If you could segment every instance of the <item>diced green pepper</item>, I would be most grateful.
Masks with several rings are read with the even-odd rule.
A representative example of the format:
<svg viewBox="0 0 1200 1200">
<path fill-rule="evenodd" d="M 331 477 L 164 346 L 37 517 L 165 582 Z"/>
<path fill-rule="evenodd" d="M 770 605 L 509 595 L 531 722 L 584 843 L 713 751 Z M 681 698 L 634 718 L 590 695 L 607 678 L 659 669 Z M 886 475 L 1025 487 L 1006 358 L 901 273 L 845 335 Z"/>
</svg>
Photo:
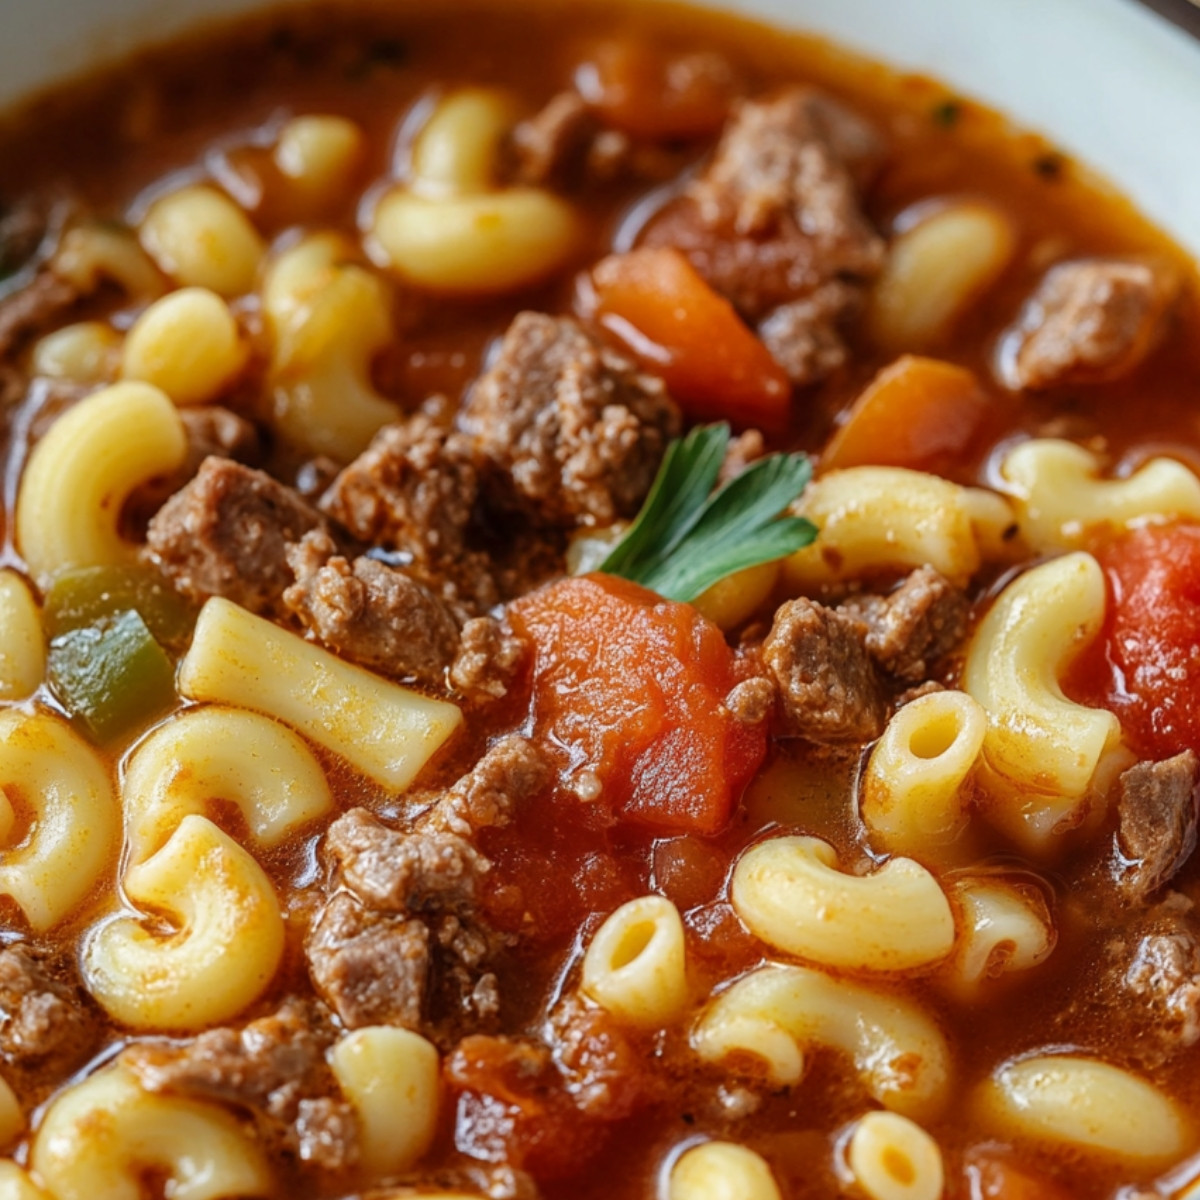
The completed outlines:
<svg viewBox="0 0 1200 1200">
<path fill-rule="evenodd" d="M 82 721 L 97 742 L 109 742 L 172 705 L 176 699 L 173 664 L 136 610 L 128 610 L 113 618 L 91 626 L 69 630 L 52 640 L 48 660 L 49 688 L 68 713 Z"/>
<path fill-rule="evenodd" d="M 43 618 L 48 638 L 53 639 L 71 631 L 89 626 L 131 610 L 140 614 L 152 636 L 164 645 L 182 645 L 190 635 L 195 619 L 195 610 L 154 569 L 138 566 L 95 566 L 66 570 L 55 577 L 45 596 Z"/>
</svg>

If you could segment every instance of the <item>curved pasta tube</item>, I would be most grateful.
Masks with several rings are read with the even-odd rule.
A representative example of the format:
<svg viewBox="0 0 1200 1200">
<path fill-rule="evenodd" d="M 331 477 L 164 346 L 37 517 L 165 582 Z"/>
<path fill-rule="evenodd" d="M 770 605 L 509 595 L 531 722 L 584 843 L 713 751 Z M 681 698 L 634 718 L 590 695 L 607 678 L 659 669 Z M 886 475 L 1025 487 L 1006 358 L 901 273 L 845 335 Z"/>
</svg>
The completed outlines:
<svg viewBox="0 0 1200 1200">
<path fill-rule="evenodd" d="M 76 226 L 65 233 L 53 258 L 53 271 L 86 295 L 96 291 L 105 280 L 116 283 L 131 297 L 154 298 L 166 291 L 166 282 L 154 263 L 138 243 L 133 231 L 108 224 L 95 223 Z"/>
<path fill-rule="evenodd" d="M 944 1163 L 940 1149 L 932 1137 L 911 1120 L 897 1113 L 875 1111 L 867 1114 L 856 1123 L 846 1148 L 846 1164 L 855 1184 L 871 1200 L 941 1200 L 945 1181 Z"/>
<path fill-rule="evenodd" d="M 97 387 L 112 381 L 120 366 L 123 337 L 112 326 L 100 321 L 86 321 L 71 324 L 46 335 L 34 344 L 30 358 L 31 371 L 34 375 Z"/>
<path fill-rule="evenodd" d="M 0 570 L 0 700 L 20 700 L 28 697 L 44 682 L 46 665 L 45 637 L 38 606 L 27 583 L 17 572 L 7 568 Z"/>
<path fill-rule="evenodd" d="M 1119 747 L 1120 725 L 1113 713 L 1083 706 L 1066 698 L 1058 681 L 1067 665 L 1097 633 L 1103 621 L 1106 599 L 1104 578 L 1096 559 L 1079 551 L 1045 563 L 1022 574 L 1005 588 L 970 642 L 963 674 L 963 688 L 988 711 L 988 729 L 983 748 L 983 783 L 998 796 L 987 815 L 1004 830 L 1033 849 L 1046 849 L 1054 832 L 1078 824 L 1086 815 L 1090 792 L 1103 776 L 1100 765 Z"/>
<path fill-rule="evenodd" d="M 219 707 L 188 710 L 157 728 L 139 743 L 128 760 L 122 790 L 129 863 L 136 865 L 160 850 L 186 814 L 205 814 L 210 802 L 218 798 L 238 805 L 252 837 L 262 848 L 277 845 L 289 832 L 333 810 L 333 799 L 322 767 L 302 739 L 284 725 L 256 713 Z"/>
<path fill-rule="evenodd" d="M 233 1018 L 262 994 L 274 975 L 284 948 L 284 925 L 273 885 L 253 858 L 206 817 L 186 815 L 163 847 L 147 860 L 129 867 L 124 876 L 124 891 L 132 902 L 151 912 L 169 914 L 174 930 L 164 933 L 159 922 L 125 916 L 114 917 L 92 928 L 82 952 L 82 966 L 87 987 L 109 1014 L 122 1023 L 137 1029 L 191 1030 Z"/>
<path fill-rule="evenodd" d="M 145 1177 L 150 1171 L 166 1178 L 165 1194 L 176 1200 L 220 1200 L 274 1195 L 270 1172 L 261 1150 L 230 1115 L 212 1103 L 148 1094 L 120 1066 L 108 1068 L 67 1089 L 49 1106 L 33 1141 L 30 1166 L 56 1200 L 142 1200 Z"/>
<path fill-rule="evenodd" d="M 480 192 L 494 187 L 497 163 L 503 140 L 518 118 L 517 106 L 509 94 L 497 89 L 472 87 L 457 90 L 441 97 L 415 139 L 410 154 L 409 175 L 412 188 L 428 195 Z"/>
<path fill-rule="evenodd" d="M 895 858 L 870 876 L 855 876 L 838 871 L 836 854 L 830 844 L 813 837 L 776 837 L 751 847 L 740 858 L 733 873 L 730 893 L 734 910 L 753 933 L 774 948 L 822 964 L 854 970 L 904 971 L 944 959 L 953 949 L 955 930 L 950 904 L 933 874 L 909 858 Z"/>
<path fill-rule="evenodd" d="M 679 1017 L 687 1002 L 686 953 L 682 920 L 674 903 L 660 896 L 650 895 L 627 902 L 610 915 L 596 932 L 583 958 L 581 987 L 585 993 L 613 1015 L 639 1026 L 660 1027 Z"/>
<path fill-rule="evenodd" d="M 1102 479 L 1100 459 L 1079 445 L 1058 439 L 1032 439 L 1017 446 L 1006 455 L 999 470 L 1016 505 L 1022 533 L 1033 551 L 1078 547 L 1089 530 L 1097 526 L 1125 527 L 1140 521 L 1178 517 L 1200 518 L 1200 479 L 1180 462 L 1165 458 L 1153 458 L 1125 479 Z"/>
<path fill-rule="evenodd" d="M 30 813 L 29 833 L 20 844 L 5 849 L 0 859 L 0 895 L 12 896 L 34 931 L 46 932 L 68 916 L 89 894 L 114 855 L 119 834 L 119 809 L 106 764 L 65 721 L 50 715 L 9 710 L 0 715 L 0 841 L 9 839 L 17 820 L 9 796 L 16 794 Z"/>
<path fill-rule="evenodd" d="M 345 1034 L 330 1051 L 330 1064 L 342 1092 L 358 1116 L 361 1169 L 372 1179 L 399 1174 L 414 1167 L 429 1149 L 436 1131 L 440 1083 L 440 1065 L 437 1050 L 428 1040 L 409 1030 L 388 1026 L 370 1026 Z"/>
<path fill-rule="evenodd" d="M 360 127 L 346 118 L 330 115 L 309 115 L 292 118 L 282 126 L 273 154 L 274 162 L 293 194 L 311 209 L 337 200 L 352 186 L 357 169 L 365 154 L 365 137 Z"/>
<path fill-rule="evenodd" d="M 966 693 L 948 690 L 926 695 L 902 706 L 894 715 L 871 753 L 861 786 L 861 815 L 875 843 L 894 853 L 926 854 L 955 840 L 966 824 L 966 786 L 976 767 L 987 730 L 987 715 L 980 705 Z"/>
<path fill-rule="evenodd" d="M 384 283 L 355 262 L 353 246 L 337 234 L 320 234 L 308 237 L 279 256 L 267 271 L 263 288 L 263 306 L 274 341 L 271 371 L 275 423 L 286 438 L 302 448 L 347 462 L 362 450 L 377 430 L 397 417 L 399 409 L 376 391 L 371 379 L 372 360 L 392 339 L 390 302 Z"/>
<path fill-rule="evenodd" d="M 730 1142 L 712 1141 L 687 1149 L 677 1160 L 671 1169 L 667 1190 L 667 1200 L 781 1200 L 781 1192 L 765 1160 L 750 1149 Z"/>
<path fill-rule="evenodd" d="M 168 397 L 155 387 L 139 382 L 121 382 L 90 395 L 63 414 L 33 447 L 20 482 L 15 520 L 18 547 L 36 581 L 43 586 L 57 572 L 68 567 L 116 564 L 132 561 L 137 550 L 120 536 L 118 525 L 123 504 L 134 489 L 154 477 L 176 471 L 186 458 L 187 438 L 180 415 Z"/>
<path fill-rule="evenodd" d="M 1195 1134 L 1179 1107 L 1159 1090 L 1135 1074 L 1091 1058 L 1073 1055 L 1042 1055 L 1011 1063 L 1002 1067 L 976 1091 L 976 1107 L 981 1116 L 994 1127 L 1009 1134 L 1033 1138 L 1047 1143 L 1084 1148 L 1095 1154 L 1150 1163 L 1171 1161 L 1195 1146 Z"/>
<path fill-rule="evenodd" d="M 6 1080 L 0 1077 L 0 1146 L 11 1146 L 25 1130 L 26 1126 L 25 1116 L 17 1097 Z M 0 1189 L 4 1186 L 0 1178 Z M 2 1190 L 0 1190 L 0 1200 L 3 1196 Z"/>
<path fill-rule="evenodd" d="M 956 584 L 965 584 L 981 565 L 981 532 L 975 524 L 976 513 L 984 513 L 989 522 L 994 521 L 994 505 L 985 511 L 971 494 L 979 489 L 967 489 L 933 475 L 903 468 L 866 466 L 831 471 L 810 484 L 792 510 L 816 524 L 820 532 L 815 542 L 784 559 L 784 580 L 795 590 L 856 578 L 873 570 L 917 568 L 928 563 Z"/>
<path fill-rule="evenodd" d="M 11 1159 L 0 1159 L 0 1200 L 56 1200 L 35 1183 L 24 1169 Z"/>
<path fill-rule="evenodd" d="M 931 1019 L 909 1002 L 802 967 L 768 964 L 741 978 L 709 1005 L 692 1032 L 692 1046 L 703 1060 L 718 1063 L 733 1056 L 758 1058 L 765 1066 L 769 1080 L 778 1087 L 798 1084 L 804 1070 L 803 1047 L 813 1043 L 840 1049 L 852 1058 L 867 1090 L 882 1106 L 919 1120 L 932 1118 L 943 1106 L 950 1092 L 951 1062 L 946 1040 Z"/>
<path fill-rule="evenodd" d="M 952 959 L 947 965 L 947 979 L 964 997 L 973 994 L 979 985 L 1004 973 L 1031 969 L 1049 957 L 1056 943 L 1056 933 L 1046 901 L 1033 885 L 1020 887 L 998 878 L 973 878 L 958 881 L 954 890 L 961 917 L 961 934 Z"/>
</svg>

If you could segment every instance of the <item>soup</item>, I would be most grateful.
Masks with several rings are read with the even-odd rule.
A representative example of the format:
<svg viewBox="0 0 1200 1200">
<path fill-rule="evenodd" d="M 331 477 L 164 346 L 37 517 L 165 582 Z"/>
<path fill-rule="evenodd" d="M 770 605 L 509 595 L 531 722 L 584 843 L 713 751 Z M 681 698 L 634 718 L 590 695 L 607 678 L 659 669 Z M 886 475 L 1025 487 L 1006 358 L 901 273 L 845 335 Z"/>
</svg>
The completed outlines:
<svg viewBox="0 0 1200 1200">
<path fill-rule="evenodd" d="M 713 1198 L 1184 1195 L 1199 1169 L 1200 931 L 1193 913 L 1200 772 L 1194 677 L 1200 559 L 1200 329 L 1193 267 L 1179 250 L 1069 156 L 944 88 L 731 18 L 662 6 L 456 7 L 393 12 L 342 6 L 280 13 L 149 54 L 14 114 L 0 136 L 0 376 L 7 445 L 1 639 L 0 1189 L 13 1196 Z"/>
</svg>

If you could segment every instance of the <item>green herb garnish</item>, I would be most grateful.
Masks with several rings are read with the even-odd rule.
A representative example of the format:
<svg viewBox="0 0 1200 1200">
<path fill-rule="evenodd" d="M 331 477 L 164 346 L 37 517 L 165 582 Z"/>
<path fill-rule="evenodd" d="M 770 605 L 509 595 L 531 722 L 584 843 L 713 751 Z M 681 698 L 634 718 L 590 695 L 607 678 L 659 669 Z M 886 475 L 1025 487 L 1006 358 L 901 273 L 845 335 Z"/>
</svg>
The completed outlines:
<svg viewBox="0 0 1200 1200">
<path fill-rule="evenodd" d="M 806 454 L 772 454 L 757 461 L 713 493 L 730 437 L 728 424 L 699 427 L 670 445 L 646 502 L 630 529 L 597 569 L 641 584 L 669 599 L 690 602 L 720 580 L 740 570 L 784 557 L 814 541 L 817 527 L 804 518 L 781 516 L 785 508 L 802 493 L 812 474 Z"/>
<path fill-rule="evenodd" d="M 952 98 L 941 101 L 932 108 L 932 118 L 935 124 L 946 129 L 953 128 L 959 121 L 962 116 L 963 110 L 962 102 Z"/>
</svg>

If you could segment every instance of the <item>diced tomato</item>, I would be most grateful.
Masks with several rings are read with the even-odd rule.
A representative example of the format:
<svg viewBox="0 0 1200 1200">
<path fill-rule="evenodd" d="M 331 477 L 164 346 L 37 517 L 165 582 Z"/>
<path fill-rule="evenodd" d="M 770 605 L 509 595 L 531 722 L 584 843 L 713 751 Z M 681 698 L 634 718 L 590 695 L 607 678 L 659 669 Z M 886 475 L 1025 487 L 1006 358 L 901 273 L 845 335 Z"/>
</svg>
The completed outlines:
<svg viewBox="0 0 1200 1200">
<path fill-rule="evenodd" d="M 1067 687 L 1082 700 L 1109 708 L 1120 718 L 1126 731 L 1143 753 L 1165 758 L 1190 747 L 1200 753 L 1200 524 L 1184 523 L 1167 526 L 1150 526 L 1123 534 L 1098 551 L 1109 585 L 1109 600 L 1104 635 L 1083 658 Z"/>
<path fill-rule="evenodd" d="M 936 359 L 905 355 L 879 372 L 857 400 L 844 423 L 838 428 L 821 456 L 821 469 L 828 470 L 864 465 L 882 465 L 926 470 L 963 452 L 978 429 L 987 408 L 988 397 L 971 371 Z"/>
<path fill-rule="evenodd" d="M 739 724 L 723 704 L 739 677 L 735 658 L 719 630 L 689 605 L 666 601 L 633 583 L 599 574 L 560 581 L 520 599 L 509 608 L 512 625 L 534 645 L 533 698 L 536 736 L 563 759 L 563 781 L 584 806 L 595 805 L 622 821 L 658 830 L 711 835 L 727 825 L 733 806 L 766 756 L 764 727 Z"/>
<path fill-rule="evenodd" d="M 786 426 L 792 391 L 785 373 L 756 335 L 743 323 L 730 303 L 711 288 L 682 253 L 670 247 L 646 247 L 602 260 L 592 271 L 595 308 L 591 315 L 630 350 L 647 368 L 660 375 L 687 415 L 696 421 L 726 419 L 740 426 L 758 426 L 775 432 Z"/>
</svg>

